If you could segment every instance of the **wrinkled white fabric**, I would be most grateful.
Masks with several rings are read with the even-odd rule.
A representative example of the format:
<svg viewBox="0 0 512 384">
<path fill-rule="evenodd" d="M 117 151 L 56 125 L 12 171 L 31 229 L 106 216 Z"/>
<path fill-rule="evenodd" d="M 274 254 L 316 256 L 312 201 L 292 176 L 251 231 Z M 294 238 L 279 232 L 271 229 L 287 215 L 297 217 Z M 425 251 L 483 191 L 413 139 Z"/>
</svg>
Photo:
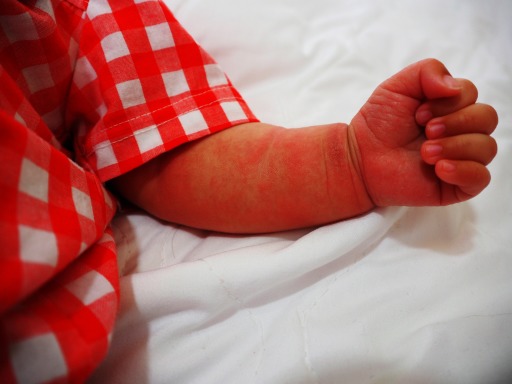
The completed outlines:
<svg viewBox="0 0 512 384">
<path fill-rule="evenodd" d="M 429 56 L 443 60 L 454 76 L 471 78 L 479 88 L 481 101 L 494 105 L 501 119 L 496 135 L 500 152 L 490 168 L 494 181 L 481 195 L 467 203 L 441 208 L 383 208 L 364 216 L 318 228 L 257 236 L 232 236 L 199 231 L 159 222 L 139 212 L 127 212 L 114 222 L 120 255 L 122 306 L 109 358 L 91 381 L 114 383 L 470 383 L 508 383 L 512 378 L 512 175 L 511 160 L 512 150 L 512 4 L 506 0 L 475 1 L 402 1 L 340 0 L 299 1 L 169 0 L 168 4 L 191 34 L 216 58 L 261 120 L 290 127 L 336 121 L 348 122 L 379 83 L 408 64 Z"/>
</svg>

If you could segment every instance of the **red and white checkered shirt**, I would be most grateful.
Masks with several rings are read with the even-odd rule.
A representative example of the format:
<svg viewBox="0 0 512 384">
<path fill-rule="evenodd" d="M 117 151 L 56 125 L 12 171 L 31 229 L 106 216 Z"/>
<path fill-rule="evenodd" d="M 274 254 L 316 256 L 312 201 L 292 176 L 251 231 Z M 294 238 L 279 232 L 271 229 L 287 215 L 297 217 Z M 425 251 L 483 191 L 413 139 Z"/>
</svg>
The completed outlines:
<svg viewBox="0 0 512 384">
<path fill-rule="evenodd" d="M 214 61 L 196 44 L 159 0 L 1 0 L 0 5 L 0 344 L 0 382 L 80 382 L 85 380 L 106 354 L 118 304 L 119 292 L 115 248 L 109 225 L 115 211 L 115 201 L 101 183 L 122 174 L 183 143 L 238 124 L 256 120 L 238 93 Z"/>
</svg>

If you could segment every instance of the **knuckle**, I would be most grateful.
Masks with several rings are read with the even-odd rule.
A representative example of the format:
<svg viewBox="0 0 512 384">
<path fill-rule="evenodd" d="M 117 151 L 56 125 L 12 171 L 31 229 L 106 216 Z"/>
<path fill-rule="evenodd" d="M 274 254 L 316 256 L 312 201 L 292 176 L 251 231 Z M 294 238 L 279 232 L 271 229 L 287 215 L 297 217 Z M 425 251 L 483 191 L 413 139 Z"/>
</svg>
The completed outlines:
<svg viewBox="0 0 512 384">
<path fill-rule="evenodd" d="M 461 79 L 462 86 L 463 92 L 468 100 L 469 101 L 473 103 L 478 99 L 478 90 L 474 83 L 467 79 Z"/>
<path fill-rule="evenodd" d="M 497 153 L 497 142 L 492 137 L 484 135 L 478 135 L 479 140 L 475 140 L 473 144 L 475 153 L 478 159 L 482 164 L 487 165 L 493 160 Z"/>
<path fill-rule="evenodd" d="M 480 118 L 483 130 L 489 134 L 493 132 L 497 126 L 499 120 L 497 112 L 492 106 L 485 104 L 476 104 Z"/>
<path fill-rule="evenodd" d="M 461 127 L 466 128 L 474 126 L 475 122 L 476 122 L 475 115 L 469 111 L 467 110 L 463 110 L 458 114 L 458 118 L 457 125 Z"/>
<path fill-rule="evenodd" d="M 487 113 L 489 114 L 492 126 L 493 131 L 494 129 L 498 125 L 499 119 L 499 117 L 497 112 L 492 106 L 488 105 L 486 105 L 488 111 Z"/>
<path fill-rule="evenodd" d="M 491 137 L 489 137 L 489 158 L 488 163 L 489 163 L 494 159 L 497 154 L 498 150 L 498 145 L 496 140 Z"/>
</svg>

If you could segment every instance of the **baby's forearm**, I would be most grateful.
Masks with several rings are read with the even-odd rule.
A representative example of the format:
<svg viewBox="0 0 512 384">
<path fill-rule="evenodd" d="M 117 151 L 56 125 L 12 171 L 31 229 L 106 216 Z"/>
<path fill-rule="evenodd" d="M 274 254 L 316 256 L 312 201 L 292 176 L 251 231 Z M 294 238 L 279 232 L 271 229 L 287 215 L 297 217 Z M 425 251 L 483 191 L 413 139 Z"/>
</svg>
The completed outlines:
<svg viewBox="0 0 512 384">
<path fill-rule="evenodd" d="M 343 124 L 334 124 L 296 129 L 286 129 L 261 123 L 251 123 L 238 126 L 185 145 L 177 150 L 164 154 L 145 165 L 115 180 L 112 185 L 128 199 L 159 218 L 193 227 L 233 233 L 246 233 L 269 232 L 323 224 L 354 216 L 370 210 L 373 206 L 351 157 L 347 126 Z"/>
</svg>

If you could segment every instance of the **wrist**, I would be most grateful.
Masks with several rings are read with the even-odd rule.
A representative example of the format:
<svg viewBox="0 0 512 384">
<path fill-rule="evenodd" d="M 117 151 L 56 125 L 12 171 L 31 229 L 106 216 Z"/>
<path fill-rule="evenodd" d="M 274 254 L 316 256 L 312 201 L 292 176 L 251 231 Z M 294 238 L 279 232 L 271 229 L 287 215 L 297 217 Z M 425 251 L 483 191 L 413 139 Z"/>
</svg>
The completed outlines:
<svg viewBox="0 0 512 384">
<path fill-rule="evenodd" d="M 340 205 L 338 207 L 341 218 L 346 218 L 358 215 L 366 212 L 376 207 L 367 189 L 359 150 L 352 126 L 342 123 L 335 123 L 328 126 L 329 130 L 326 141 L 327 145 L 323 152 L 327 154 L 326 158 L 327 166 L 336 177 L 337 183 L 332 188 L 330 195 L 335 195 Z"/>
</svg>

